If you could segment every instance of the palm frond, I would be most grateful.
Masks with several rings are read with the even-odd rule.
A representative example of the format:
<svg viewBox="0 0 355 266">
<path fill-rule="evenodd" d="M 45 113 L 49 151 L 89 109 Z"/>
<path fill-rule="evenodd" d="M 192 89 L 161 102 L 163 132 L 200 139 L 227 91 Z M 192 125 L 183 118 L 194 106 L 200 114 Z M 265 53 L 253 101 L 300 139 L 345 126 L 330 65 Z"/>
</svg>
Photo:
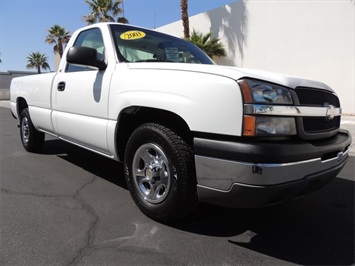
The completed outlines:
<svg viewBox="0 0 355 266">
<path fill-rule="evenodd" d="M 194 29 L 193 30 L 191 36 L 187 39 L 186 40 L 192 43 L 193 43 L 201 49 L 209 56 L 212 58 L 220 57 L 221 56 L 225 56 L 226 54 L 223 44 L 221 43 L 219 38 L 216 37 L 212 38 L 212 32 L 211 32 L 204 34 L 199 32 Z"/>
<path fill-rule="evenodd" d="M 87 3 L 92 12 L 90 14 L 83 16 L 83 20 L 88 24 L 93 24 L 97 22 L 113 22 L 115 21 L 115 17 L 122 13 L 123 13 L 123 9 L 122 9 L 118 6 L 123 3 L 123 0 L 115 0 L 117 1 L 111 0 L 85 0 L 85 3 Z"/>
</svg>

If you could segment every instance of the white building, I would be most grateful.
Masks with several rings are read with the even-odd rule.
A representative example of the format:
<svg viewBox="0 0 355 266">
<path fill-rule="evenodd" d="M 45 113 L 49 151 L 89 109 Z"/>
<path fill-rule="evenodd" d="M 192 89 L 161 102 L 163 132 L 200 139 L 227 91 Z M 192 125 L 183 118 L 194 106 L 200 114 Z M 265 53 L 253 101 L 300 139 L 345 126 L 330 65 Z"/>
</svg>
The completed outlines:
<svg viewBox="0 0 355 266">
<path fill-rule="evenodd" d="M 355 115 L 355 32 L 355 0 L 323 1 L 317 0 L 311 1 L 295 0 L 289 1 L 249 0 L 243 0 L 203 13 L 190 17 L 190 28 L 205 33 L 212 31 L 214 35 L 219 37 L 224 44 L 228 54 L 226 58 L 221 58 L 217 63 L 222 64 L 248 68 L 254 68 L 274 71 L 321 81 L 327 84 L 334 89 L 340 98 L 344 114 Z M 183 32 L 181 20 L 158 28 L 157 30 L 181 37 Z"/>
</svg>

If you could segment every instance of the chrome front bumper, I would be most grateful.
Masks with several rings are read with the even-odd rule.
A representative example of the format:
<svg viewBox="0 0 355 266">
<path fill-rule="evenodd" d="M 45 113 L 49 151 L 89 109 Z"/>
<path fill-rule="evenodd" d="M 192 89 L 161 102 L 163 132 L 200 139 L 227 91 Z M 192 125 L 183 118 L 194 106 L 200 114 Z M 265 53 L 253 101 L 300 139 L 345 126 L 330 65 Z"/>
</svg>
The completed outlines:
<svg viewBox="0 0 355 266">
<path fill-rule="evenodd" d="M 205 202 L 228 207 L 249 208 L 261 207 L 278 203 L 312 192 L 330 182 L 342 169 L 348 158 L 348 148 L 351 142 L 351 136 L 346 132 L 342 132 L 342 136 L 335 137 L 332 141 L 326 141 L 312 145 L 307 142 L 303 143 L 297 143 L 294 148 L 291 142 L 282 147 L 269 147 L 265 149 L 255 147 L 262 144 L 234 144 L 228 148 L 228 142 L 201 140 L 195 141 L 197 154 L 195 156 L 198 195 L 201 202 Z M 308 158 L 315 155 L 315 150 L 323 150 L 313 158 Z M 305 157 L 305 160 L 292 160 L 292 159 Z M 217 146 L 218 152 L 213 151 Z M 265 157 L 264 162 L 259 159 Z M 247 161 L 240 160 L 244 157 Z M 301 152 L 296 154 L 300 148 Z"/>
</svg>

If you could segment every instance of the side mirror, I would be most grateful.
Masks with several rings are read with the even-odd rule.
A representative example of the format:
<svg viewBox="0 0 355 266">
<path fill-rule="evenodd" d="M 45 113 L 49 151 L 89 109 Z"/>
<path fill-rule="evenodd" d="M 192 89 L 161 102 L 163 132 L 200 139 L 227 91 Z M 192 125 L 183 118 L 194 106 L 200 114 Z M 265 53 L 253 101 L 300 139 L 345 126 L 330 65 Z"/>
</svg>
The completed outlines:
<svg viewBox="0 0 355 266">
<path fill-rule="evenodd" d="M 103 60 L 99 60 L 98 53 L 96 49 L 87 47 L 71 47 L 68 52 L 66 58 L 67 62 L 71 64 L 74 64 L 88 66 L 96 67 L 100 70 L 105 70 L 107 66 L 107 65 Z"/>
</svg>

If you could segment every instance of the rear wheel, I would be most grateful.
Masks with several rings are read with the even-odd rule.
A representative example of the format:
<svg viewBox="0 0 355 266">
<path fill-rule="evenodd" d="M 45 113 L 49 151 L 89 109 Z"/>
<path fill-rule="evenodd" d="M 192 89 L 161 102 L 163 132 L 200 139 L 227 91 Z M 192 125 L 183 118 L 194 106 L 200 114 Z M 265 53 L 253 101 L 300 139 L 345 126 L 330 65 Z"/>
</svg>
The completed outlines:
<svg viewBox="0 0 355 266">
<path fill-rule="evenodd" d="M 171 222 L 179 219 L 185 216 L 194 209 L 197 203 L 196 185 L 196 181 L 192 149 L 184 140 L 171 130 L 161 125 L 150 123 L 141 125 L 132 134 L 127 145 L 125 155 L 125 172 L 127 185 L 134 200 L 141 211 L 151 218 L 161 222 Z"/>
<path fill-rule="evenodd" d="M 42 148 L 44 141 L 45 136 L 44 133 L 40 132 L 35 129 L 33 125 L 27 108 L 26 108 L 22 110 L 20 117 L 20 134 L 22 143 L 25 149 L 30 152 L 39 152 Z"/>
</svg>

